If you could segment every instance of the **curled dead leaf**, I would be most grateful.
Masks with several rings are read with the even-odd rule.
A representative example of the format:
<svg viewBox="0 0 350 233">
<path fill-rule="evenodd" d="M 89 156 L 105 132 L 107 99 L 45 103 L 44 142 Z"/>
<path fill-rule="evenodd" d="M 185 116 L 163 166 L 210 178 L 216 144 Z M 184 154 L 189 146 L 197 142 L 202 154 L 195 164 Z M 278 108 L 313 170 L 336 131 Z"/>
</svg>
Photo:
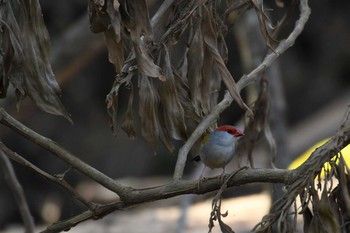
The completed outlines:
<svg viewBox="0 0 350 233">
<path fill-rule="evenodd" d="M 24 97 L 29 96 L 40 109 L 49 113 L 62 116 L 72 123 L 71 119 L 60 100 L 60 89 L 52 71 L 50 60 L 50 45 L 48 32 L 45 26 L 40 6 L 38 0 L 29 0 L 27 4 L 21 4 L 15 0 L 15 2 L 5 1 L 0 10 L 0 19 L 4 32 L 1 36 L 0 50 L 3 51 L 0 67 L 2 66 L 1 78 L 2 83 L 0 96 L 5 97 L 7 91 L 8 83 L 12 84 L 16 90 L 18 105 Z"/>
</svg>

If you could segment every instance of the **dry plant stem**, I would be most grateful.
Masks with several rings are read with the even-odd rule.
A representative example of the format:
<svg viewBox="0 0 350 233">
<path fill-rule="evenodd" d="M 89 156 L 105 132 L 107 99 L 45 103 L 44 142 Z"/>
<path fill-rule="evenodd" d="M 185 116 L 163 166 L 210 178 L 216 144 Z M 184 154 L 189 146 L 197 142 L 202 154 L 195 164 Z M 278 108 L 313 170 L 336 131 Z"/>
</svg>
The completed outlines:
<svg viewBox="0 0 350 233">
<path fill-rule="evenodd" d="M 269 68 L 277 58 L 289 48 L 293 46 L 296 39 L 300 34 L 303 30 L 306 23 L 307 22 L 311 12 L 307 0 L 301 0 L 299 5 L 300 13 L 300 18 L 296 22 L 295 26 L 293 30 L 288 37 L 288 38 L 280 42 L 278 46 L 274 50 L 274 52 L 270 52 L 264 59 L 262 63 L 247 75 L 245 75 L 237 82 L 237 86 L 240 91 L 249 84 L 258 80 L 258 75 Z M 197 127 L 189 138 L 184 145 L 180 148 L 176 165 L 174 172 L 173 179 L 182 179 L 184 169 L 188 154 L 193 145 L 206 130 L 209 126 L 215 122 L 220 114 L 228 107 L 230 106 L 233 100 L 230 94 L 226 93 L 222 101 L 218 105 L 214 107 L 211 113 L 207 115 Z"/>
<path fill-rule="evenodd" d="M 86 209 L 92 210 L 96 209 L 97 205 L 93 203 L 85 201 L 83 197 L 79 196 L 81 195 L 75 191 L 72 186 L 63 179 L 61 179 L 52 175 L 51 175 L 37 167 L 7 147 L 0 141 L 0 149 L 3 150 L 8 157 L 19 164 L 30 169 L 44 178 L 52 182 L 57 184 L 62 187 L 62 188 L 68 192 L 72 198 L 73 201 L 75 201 L 82 206 L 88 208 Z"/>
<path fill-rule="evenodd" d="M 114 192 L 120 196 L 120 198 L 124 198 L 127 195 L 131 188 L 118 183 L 112 179 L 96 169 L 85 163 L 66 150 L 50 139 L 43 136 L 30 129 L 24 125 L 19 122 L 8 114 L 4 109 L 0 108 L 0 123 L 7 126 L 18 133 L 25 137 L 34 143 L 40 146 L 56 155 L 56 156 L 70 165 L 75 169 L 90 178 L 94 180 L 106 188 Z"/>
<path fill-rule="evenodd" d="M 2 168 L 4 175 L 5 180 L 9 186 L 12 192 L 13 193 L 17 203 L 22 217 L 25 228 L 25 233 L 33 233 L 35 225 L 34 224 L 33 218 L 31 214 L 25 197 L 24 192 L 21 185 L 17 179 L 15 172 L 12 165 L 10 161 L 6 156 L 2 149 L 0 149 L 0 167 Z"/>
</svg>

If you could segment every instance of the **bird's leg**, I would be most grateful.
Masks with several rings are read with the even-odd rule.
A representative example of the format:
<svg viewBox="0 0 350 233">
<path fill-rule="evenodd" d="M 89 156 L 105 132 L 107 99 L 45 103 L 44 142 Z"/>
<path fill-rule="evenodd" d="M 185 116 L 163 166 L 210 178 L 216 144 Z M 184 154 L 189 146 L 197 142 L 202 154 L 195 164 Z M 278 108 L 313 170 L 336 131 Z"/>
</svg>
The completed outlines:
<svg viewBox="0 0 350 233">
<path fill-rule="evenodd" d="M 204 167 L 199 178 L 197 186 L 198 186 L 198 190 L 199 189 L 201 184 L 205 178 L 203 175 L 204 175 L 204 172 L 206 168 L 206 166 L 204 166 Z"/>
<path fill-rule="evenodd" d="M 224 180 L 225 176 L 225 167 L 223 167 L 223 170 L 219 177 L 222 183 L 224 183 L 225 179 Z"/>
</svg>

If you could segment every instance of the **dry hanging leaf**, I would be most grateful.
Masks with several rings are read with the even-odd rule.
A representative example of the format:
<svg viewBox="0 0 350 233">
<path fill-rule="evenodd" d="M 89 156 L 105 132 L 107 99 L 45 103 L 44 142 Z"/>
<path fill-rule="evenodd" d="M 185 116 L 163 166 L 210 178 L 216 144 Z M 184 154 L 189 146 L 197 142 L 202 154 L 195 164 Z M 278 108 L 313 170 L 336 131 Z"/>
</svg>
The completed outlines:
<svg viewBox="0 0 350 233">
<path fill-rule="evenodd" d="M 141 132 L 146 141 L 155 149 L 156 147 L 159 136 L 159 122 L 157 113 L 158 109 L 159 97 L 157 92 L 153 84 L 151 84 L 149 79 L 145 76 L 141 75 L 139 78 L 139 114 L 141 121 Z"/>
<path fill-rule="evenodd" d="M 130 90 L 128 102 L 127 109 L 125 113 L 122 125 L 122 128 L 127 134 L 130 139 L 134 139 L 136 136 L 135 128 L 134 125 L 133 106 L 133 97 L 134 95 L 133 86 L 131 82 L 129 82 L 125 85 L 128 85 L 128 89 Z"/>
<path fill-rule="evenodd" d="M 171 140 L 168 135 L 164 133 L 161 125 L 159 119 L 159 98 L 154 82 L 155 80 L 151 80 L 147 77 L 143 75 L 140 75 L 139 82 L 139 114 L 141 121 L 141 133 L 147 142 L 152 146 L 154 151 L 156 150 L 156 146 L 159 139 L 162 141 L 169 151 L 173 151 L 174 147 L 172 144 Z"/>
<path fill-rule="evenodd" d="M 122 28 L 121 16 L 119 10 L 119 2 L 116 0 L 110 0 L 108 1 L 107 2 L 106 11 L 109 16 L 111 24 L 108 27 L 108 29 L 113 29 L 115 35 L 115 39 L 116 43 L 122 42 L 121 41 L 121 30 L 122 32 L 121 26 Z"/>
<path fill-rule="evenodd" d="M 106 98 L 107 112 L 109 116 L 110 122 L 110 126 L 112 130 L 114 135 L 116 135 L 117 131 L 117 123 L 118 103 L 118 94 L 119 90 L 122 85 L 126 85 L 131 82 L 131 78 L 132 78 L 134 74 L 133 70 L 129 70 L 131 71 L 124 77 L 123 74 L 117 75 L 117 76 L 113 84 L 113 86 Z M 129 97 L 129 103 L 132 102 L 132 98 L 130 102 L 130 97 Z"/>
<path fill-rule="evenodd" d="M 106 11 L 105 1 L 88 0 L 88 11 L 90 26 L 90 30 L 95 33 L 103 32 L 107 30 L 110 24 L 110 18 Z"/>
<path fill-rule="evenodd" d="M 276 41 L 272 35 L 271 37 L 270 30 L 276 29 L 272 26 L 272 22 L 271 21 L 265 12 L 264 9 L 263 1 L 260 1 L 252 0 L 251 3 L 257 14 L 259 20 L 260 28 L 262 34 L 265 40 L 267 46 L 273 51 L 273 44 L 278 41 Z"/>
<path fill-rule="evenodd" d="M 140 38 L 137 42 L 138 43 L 134 43 L 134 47 L 136 56 L 137 64 L 138 64 L 139 72 L 143 75 L 151 77 L 159 78 L 160 80 L 164 81 L 165 79 L 164 75 L 160 67 L 155 64 L 147 46 L 145 43 L 144 39 Z"/>
<path fill-rule="evenodd" d="M 233 78 L 227 68 L 223 60 L 218 51 L 217 44 L 217 32 L 213 24 L 211 12 L 207 7 L 203 6 L 203 19 L 202 28 L 204 39 L 205 46 L 207 47 L 211 54 L 214 60 L 219 73 L 221 78 L 225 84 L 226 87 L 233 98 L 238 104 L 242 109 L 246 110 L 252 118 L 253 114 L 249 107 L 245 104 L 240 95 L 239 91 Z"/>
<path fill-rule="evenodd" d="M 254 167 L 252 155 L 254 149 L 262 132 L 266 130 L 269 130 L 269 126 L 267 120 L 269 104 L 269 100 L 268 85 L 266 78 L 261 78 L 259 89 L 260 89 L 258 96 L 254 104 L 253 111 L 254 119 L 248 119 L 248 121 L 245 128 L 245 132 L 246 136 L 242 139 L 239 145 L 238 151 L 243 150 L 247 150 L 247 156 L 251 166 Z M 275 148 L 274 139 L 272 135 L 268 134 L 269 138 L 266 140 L 271 143 L 271 148 Z"/>
<path fill-rule="evenodd" d="M 4 52 L 2 62 L 3 70 L 1 80 L 5 84 L 1 86 L 1 95 L 5 97 L 8 81 L 15 87 L 17 96 L 19 101 L 28 95 L 36 104 L 39 108 L 49 113 L 63 116 L 72 123 L 72 121 L 61 102 L 58 96 L 60 95 L 60 89 L 55 79 L 50 62 L 50 51 L 49 36 L 43 20 L 42 14 L 38 0 L 29 0 L 24 2 L 12 1 L 6 1 L 2 4 L 0 17 L 4 31 L 1 35 L 1 50 Z"/>
<path fill-rule="evenodd" d="M 134 1 L 127 1 L 127 7 L 129 16 L 129 20 L 130 19 L 126 25 L 130 31 L 131 39 L 133 42 L 133 46 L 135 53 L 139 71 L 143 75 L 158 78 L 163 81 L 166 80 L 160 67 L 155 64 L 150 51 L 149 50 L 149 42 L 153 36 L 147 6 L 144 0 L 136 0 Z"/>
<path fill-rule="evenodd" d="M 172 67 L 170 61 L 169 53 L 167 47 L 163 45 L 162 52 L 159 57 L 160 59 L 160 65 L 165 73 L 166 80 L 160 83 L 158 88 L 160 97 L 161 103 L 160 109 L 161 113 L 160 117 L 164 126 L 163 129 L 173 138 L 179 140 L 187 140 L 187 129 L 185 123 L 184 114 L 184 110 L 181 105 L 180 99 L 177 92 L 175 84 L 175 80 Z"/>
<path fill-rule="evenodd" d="M 112 27 L 104 32 L 106 44 L 108 49 L 108 53 L 109 61 L 114 64 L 117 75 L 121 73 L 124 60 L 123 46 L 123 42 L 121 40 L 118 42 L 116 34 L 113 29 Z"/>
<path fill-rule="evenodd" d="M 151 40 L 153 36 L 152 29 L 149 17 L 148 8 L 146 2 L 143 0 L 135 0 L 131 1 L 123 1 L 124 11 L 127 15 L 126 19 L 124 21 L 125 25 L 128 29 L 130 31 L 131 39 L 132 41 L 136 42 L 143 37 L 144 40 L 149 41 Z"/>
<path fill-rule="evenodd" d="M 188 53 L 186 54 L 187 58 L 187 78 L 189 87 L 191 91 L 191 101 L 197 114 L 202 116 L 201 105 L 201 101 L 203 100 L 201 97 L 200 91 L 202 79 L 202 72 L 204 56 L 203 38 L 202 37 L 201 29 L 198 23 L 191 28 L 194 35 L 189 45 Z"/>
</svg>

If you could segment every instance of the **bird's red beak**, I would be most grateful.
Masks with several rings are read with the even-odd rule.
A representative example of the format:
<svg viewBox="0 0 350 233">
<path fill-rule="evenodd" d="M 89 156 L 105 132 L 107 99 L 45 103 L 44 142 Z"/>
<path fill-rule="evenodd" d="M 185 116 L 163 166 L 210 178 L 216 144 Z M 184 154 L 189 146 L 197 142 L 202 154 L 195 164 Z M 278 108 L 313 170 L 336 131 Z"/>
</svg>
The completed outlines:
<svg viewBox="0 0 350 233">
<path fill-rule="evenodd" d="M 236 137 L 240 137 L 245 135 L 243 132 L 237 129 L 236 130 L 236 131 L 233 135 Z"/>
</svg>

